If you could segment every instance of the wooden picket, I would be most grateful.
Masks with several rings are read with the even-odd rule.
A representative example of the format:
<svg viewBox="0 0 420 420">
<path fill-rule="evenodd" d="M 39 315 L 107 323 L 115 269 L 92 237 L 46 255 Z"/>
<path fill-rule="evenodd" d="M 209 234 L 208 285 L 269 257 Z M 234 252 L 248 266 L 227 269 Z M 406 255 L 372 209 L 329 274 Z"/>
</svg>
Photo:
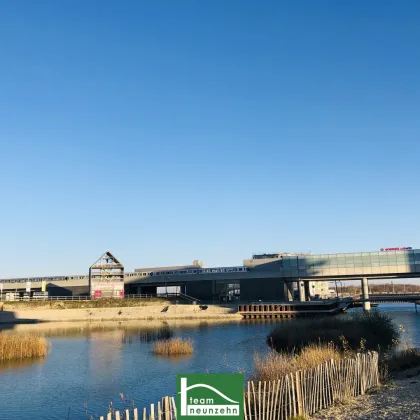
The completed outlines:
<svg viewBox="0 0 420 420">
<path fill-rule="evenodd" d="M 356 396 L 365 394 L 367 390 L 379 385 L 378 358 L 378 352 L 369 352 L 367 353 L 359 354 L 354 358 L 348 358 L 340 360 L 331 360 L 311 369 L 291 373 L 275 381 L 265 382 L 248 381 L 245 385 L 244 398 L 244 420 L 286 420 L 299 415 L 308 416 L 322 409 Z M 142 420 L 177 420 L 175 401 L 173 397 L 164 397 L 160 402 L 142 410 Z M 106 414 L 106 420 L 139 420 L 139 410 L 135 408 Z M 101 416 L 99 420 L 105 420 L 105 416 Z"/>
<path fill-rule="evenodd" d="M 244 417 L 248 420 L 259 420 L 270 419 L 286 420 L 298 415 L 309 416 L 317 411 L 356 396 L 365 394 L 368 389 L 378 386 L 379 382 L 378 365 L 378 354 L 374 352 L 363 354 L 358 354 L 354 359 L 332 360 L 308 370 L 295 372 L 287 375 L 279 380 L 264 384 L 251 382 L 247 384 L 244 400 Z M 260 407 L 264 407 L 265 412 L 261 412 Z"/>
</svg>

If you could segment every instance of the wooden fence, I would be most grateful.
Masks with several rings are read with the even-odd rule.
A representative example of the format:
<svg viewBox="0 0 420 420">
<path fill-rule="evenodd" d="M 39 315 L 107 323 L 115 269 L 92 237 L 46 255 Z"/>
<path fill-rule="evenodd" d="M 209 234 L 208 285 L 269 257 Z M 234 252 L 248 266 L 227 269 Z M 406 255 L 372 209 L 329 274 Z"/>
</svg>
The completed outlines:
<svg viewBox="0 0 420 420">
<path fill-rule="evenodd" d="M 256 382 L 247 382 L 244 394 L 244 420 L 286 420 L 299 415 L 308 416 L 324 408 L 330 407 L 337 402 L 344 401 L 357 396 L 365 394 L 368 389 L 373 388 L 379 385 L 378 352 L 368 352 L 370 353 L 359 354 L 354 358 L 348 358 L 340 360 L 330 360 L 314 368 L 289 374 L 276 381 Z M 176 405 L 173 397 L 164 397 L 160 403 L 150 405 L 150 409 L 127 409 L 121 412 L 114 411 L 106 416 L 102 416 L 99 420 L 176 420 Z"/>
<path fill-rule="evenodd" d="M 143 408 L 143 410 L 139 410 L 138 408 L 128 409 L 121 411 L 113 411 L 108 413 L 107 416 L 101 416 L 99 420 L 176 420 L 176 408 L 175 401 L 174 397 L 164 397 L 160 403 L 159 401 L 156 405 L 151 403 L 149 411 L 147 408 Z"/>
<path fill-rule="evenodd" d="M 369 389 L 379 385 L 378 362 L 378 354 L 374 352 L 359 354 L 354 358 L 343 359 L 338 361 L 331 360 L 312 369 L 291 373 L 276 381 L 268 382 L 248 382 L 244 397 L 244 420 L 263 419 L 269 420 L 273 419 L 285 420 L 298 415 L 308 416 L 319 410 L 333 405 L 339 401 L 344 401 L 355 396 L 362 395 Z"/>
</svg>

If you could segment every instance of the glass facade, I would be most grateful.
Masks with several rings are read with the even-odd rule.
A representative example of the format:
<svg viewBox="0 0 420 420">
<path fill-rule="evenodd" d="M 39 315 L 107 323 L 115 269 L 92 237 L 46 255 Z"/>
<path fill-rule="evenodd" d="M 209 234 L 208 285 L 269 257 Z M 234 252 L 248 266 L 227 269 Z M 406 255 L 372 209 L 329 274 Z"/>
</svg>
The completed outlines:
<svg viewBox="0 0 420 420">
<path fill-rule="evenodd" d="M 336 254 L 327 254 L 296 256 L 284 256 L 280 264 L 282 276 L 287 277 L 334 276 L 368 274 L 391 274 L 420 272 L 420 250 L 405 250 L 403 251 L 390 251 Z"/>
</svg>

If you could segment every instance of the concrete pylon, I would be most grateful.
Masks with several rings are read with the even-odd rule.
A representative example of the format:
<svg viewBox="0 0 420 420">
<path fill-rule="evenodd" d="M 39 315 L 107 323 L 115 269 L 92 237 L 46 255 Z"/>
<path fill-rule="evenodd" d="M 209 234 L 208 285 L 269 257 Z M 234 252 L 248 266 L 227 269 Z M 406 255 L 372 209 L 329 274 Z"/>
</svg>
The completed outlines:
<svg viewBox="0 0 420 420">
<path fill-rule="evenodd" d="M 293 301 L 294 299 L 294 293 L 293 282 L 285 282 L 285 296 L 287 301 Z"/>
<path fill-rule="evenodd" d="M 304 282 L 301 280 L 299 280 L 298 283 L 299 301 L 301 302 L 305 302 L 306 300 L 305 293 L 305 289 Z"/>
<path fill-rule="evenodd" d="M 304 281 L 304 287 L 306 299 L 307 301 L 311 301 L 311 295 L 310 286 L 310 282 L 308 281 Z"/>
<path fill-rule="evenodd" d="M 363 307 L 364 311 L 370 311 L 371 309 L 371 304 L 369 300 L 368 279 L 366 278 L 362 278 L 362 289 L 363 303 Z"/>
</svg>

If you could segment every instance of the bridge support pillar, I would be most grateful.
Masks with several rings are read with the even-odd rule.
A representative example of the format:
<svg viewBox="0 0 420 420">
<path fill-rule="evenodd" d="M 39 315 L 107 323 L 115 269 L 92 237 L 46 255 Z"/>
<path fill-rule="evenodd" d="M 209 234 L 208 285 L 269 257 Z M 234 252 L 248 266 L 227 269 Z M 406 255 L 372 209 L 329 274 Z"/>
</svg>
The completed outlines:
<svg viewBox="0 0 420 420">
<path fill-rule="evenodd" d="M 301 280 L 299 280 L 298 283 L 299 300 L 300 302 L 304 302 L 306 301 L 305 294 L 305 286 L 303 281 Z"/>
<path fill-rule="evenodd" d="M 308 281 L 304 281 L 304 287 L 306 299 L 307 301 L 311 301 L 311 295 L 310 286 L 310 282 Z"/>
<path fill-rule="evenodd" d="M 294 293 L 293 282 L 286 282 L 284 283 L 285 287 L 285 295 L 286 301 L 290 301 L 289 302 L 294 300 Z"/>
<path fill-rule="evenodd" d="M 362 278 L 362 289 L 363 303 L 363 307 L 364 311 L 370 311 L 371 309 L 371 304 L 369 300 L 368 279 L 366 278 Z"/>
</svg>

